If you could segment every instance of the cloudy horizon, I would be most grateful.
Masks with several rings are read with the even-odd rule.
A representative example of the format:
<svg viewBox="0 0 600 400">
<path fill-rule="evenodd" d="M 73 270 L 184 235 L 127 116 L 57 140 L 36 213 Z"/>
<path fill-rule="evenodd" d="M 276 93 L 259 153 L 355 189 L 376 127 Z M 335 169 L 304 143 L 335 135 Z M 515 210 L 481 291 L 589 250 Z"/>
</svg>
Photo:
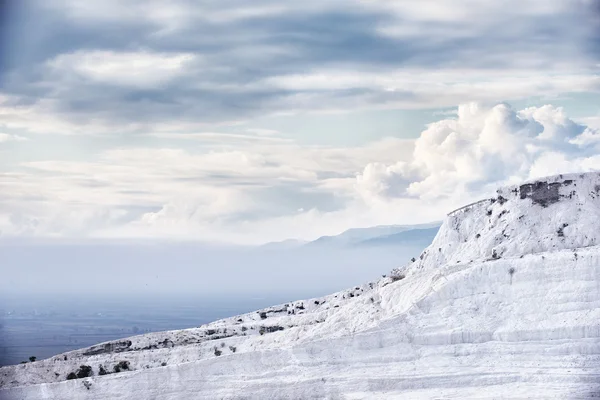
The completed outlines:
<svg viewBox="0 0 600 400">
<path fill-rule="evenodd" d="M 477 1 L 372 1 L 286 2 L 262 0 L 249 4 L 236 1 L 121 1 L 30 0 L 1 2 L 0 100 L 0 238 L 172 238 L 238 244 L 256 244 L 293 238 L 309 240 L 357 227 L 440 221 L 449 210 L 493 193 L 497 186 L 551 174 L 600 170 L 600 17 L 595 2 L 583 0 Z"/>
</svg>

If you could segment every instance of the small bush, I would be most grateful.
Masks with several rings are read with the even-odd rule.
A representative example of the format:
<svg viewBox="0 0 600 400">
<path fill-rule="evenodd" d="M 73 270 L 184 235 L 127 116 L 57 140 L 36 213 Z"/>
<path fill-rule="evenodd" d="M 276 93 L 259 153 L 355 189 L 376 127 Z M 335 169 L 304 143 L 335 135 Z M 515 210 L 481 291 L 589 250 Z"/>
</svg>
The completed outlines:
<svg viewBox="0 0 600 400">
<path fill-rule="evenodd" d="M 35 362 L 37 358 L 35 356 L 31 356 L 30 358 L 29 356 L 29 361 L 31 362 Z"/>
<path fill-rule="evenodd" d="M 162 362 L 161 365 L 161 366 L 165 367 L 163 366 L 167 366 L 167 363 L 166 362 Z"/>
<path fill-rule="evenodd" d="M 118 373 L 124 370 L 129 370 L 130 363 L 128 362 L 130 361 L 121 361 L 113 367 L 113 371 L 116 373 Z"/>
<path fill-rule="evenodd" d="M 260 331 L 261 335 L 265 333 L 271 333 L 279 331 L 284 329 L 283 327 L 275 325 L 276 326 L 261 327 Z"/>
<path fill-rule="evenodd" d="M 77 379 L 77 375 L 73 372 L 72 372 L 67 375 L 67 380 L 70 380 Z"/>
<path fill-rule="evenodd" d="M 99 368 L 99 375 L 101 375 L 101 376 L 109 374 L 108 372 L 103 365 L 100 365 Z"/>
<path fill-rule="evenodd" d="M 565 228 L 569 225 L 566 223 L 564 223 L 557 231 L 558 236 L 560 237 L 564 237 L 564 228 Z"/>
<path fill-rule="evenodd" d="M 222 353 L 219 349 L 215 347 L 214 350 L 214 355 L 216 356 L 220 356 Z"/>
<path fill-rule="evenodd" d="M 229 346 L 230 351 L 233 353 L 235 353 L 237 349 L 235 346 Z"/>
<path fill-rule="evenodd" d="M 89 377 L 93 375 L 93 371 L 91 366 L 83 365 L 82 364 L 76 374 L 77 378 L 84 378 Z"/>
<path fill-rule="evenodd" d="M 394 282 L 401 280 L 405 278 L 405 275 L 403 274 L 399 274 L 397 275 L 393 275 L 390 277 L 393 283 Z"/>
</svg>

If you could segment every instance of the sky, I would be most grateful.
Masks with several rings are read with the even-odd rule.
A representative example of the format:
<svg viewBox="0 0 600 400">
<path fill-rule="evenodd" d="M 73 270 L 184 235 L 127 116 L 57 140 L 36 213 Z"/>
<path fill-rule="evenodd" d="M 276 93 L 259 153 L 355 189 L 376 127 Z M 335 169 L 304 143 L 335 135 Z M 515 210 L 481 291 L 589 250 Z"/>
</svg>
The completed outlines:
<svg viewBox="0 0 600 400">
<path fill-rule="evenodd" d="M 452 209 L 494 193 L 497 186 L 551 174 L 600 169 L 600 8 L 598 1 L 582 0 L 402 0 L 256 1 L 0 0 L 0 238 L 163 238 L 225 243 L 256 244 L 292 238 L 308 240 L 353 228 L 392 224 L 413 224 L 440 220 Z"/>
</svg>

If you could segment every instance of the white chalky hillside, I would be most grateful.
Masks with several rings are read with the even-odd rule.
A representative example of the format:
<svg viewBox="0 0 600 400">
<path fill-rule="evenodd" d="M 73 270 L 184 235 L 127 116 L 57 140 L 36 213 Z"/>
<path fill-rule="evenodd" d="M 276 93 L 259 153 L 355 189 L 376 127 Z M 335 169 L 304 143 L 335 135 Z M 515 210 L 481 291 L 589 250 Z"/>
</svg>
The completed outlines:
<svg viewBox="0 0 600 400">
<path fill-rule="evenodd" d="M 555 176 L 498 190 L 495 196 L 449 214 L 432 244 L 415 261 L 393 271 L 390 276 L 324 297 L 297 301 L 210 323 L 197 328 L 137 336 L 55 356 L 49 359 L 0 369 L 0 399 L 414 399 L 468 399 L 501 398 L 524 399 L 589 399 L 600 395 L 600 173 Z"/>
</svg>

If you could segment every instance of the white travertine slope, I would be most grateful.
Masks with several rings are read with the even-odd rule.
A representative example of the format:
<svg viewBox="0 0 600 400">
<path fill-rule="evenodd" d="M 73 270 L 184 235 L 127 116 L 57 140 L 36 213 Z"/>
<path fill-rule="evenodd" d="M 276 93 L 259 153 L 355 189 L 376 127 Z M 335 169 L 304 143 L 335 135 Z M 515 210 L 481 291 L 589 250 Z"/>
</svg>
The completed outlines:
<svg viewBox="0 0 600 400">
<path fill-rule="evenodd" d="M 560 175 L 499 189 L 496 197 L 484 200 L 450 213 L 446 221 L 433 242 L 417 262 L 418 268 L 434 268 L 447 263 L 468 262 L 472 260 L 489 260 L 502 257 L 513 257 L 547 251 L 593 246 L 600 244 L 600 230 L 598 224 L 600 217 L 600 178 L 597 173 Z"/>
<path fill-rule="evenodd" d="M 556 399 L 600 397 L 600 199 L 600 174 L 590 174 L 557 176 L 499 190 L 497 196 L 450 214 L 431 245 L 415 262 L 392 272 L 392 276 L 321 298 L 298 301 L 219 321 L 194 329 L 150 334 L 95 346 L 33 363 L 0 368 L 0 398 L 31 399 L 193 399 L 237 398 L 276 399 L 350 399 L 509 398 Z M 93 376 L 65 381 L 68 373 L 77 371 L 82 364 L 92 367 Z M 127 361 L 128 369 L 115 374 L 114 365 Z M 111 374 L 99 376 L 100 365 Z"/>
</svg>

